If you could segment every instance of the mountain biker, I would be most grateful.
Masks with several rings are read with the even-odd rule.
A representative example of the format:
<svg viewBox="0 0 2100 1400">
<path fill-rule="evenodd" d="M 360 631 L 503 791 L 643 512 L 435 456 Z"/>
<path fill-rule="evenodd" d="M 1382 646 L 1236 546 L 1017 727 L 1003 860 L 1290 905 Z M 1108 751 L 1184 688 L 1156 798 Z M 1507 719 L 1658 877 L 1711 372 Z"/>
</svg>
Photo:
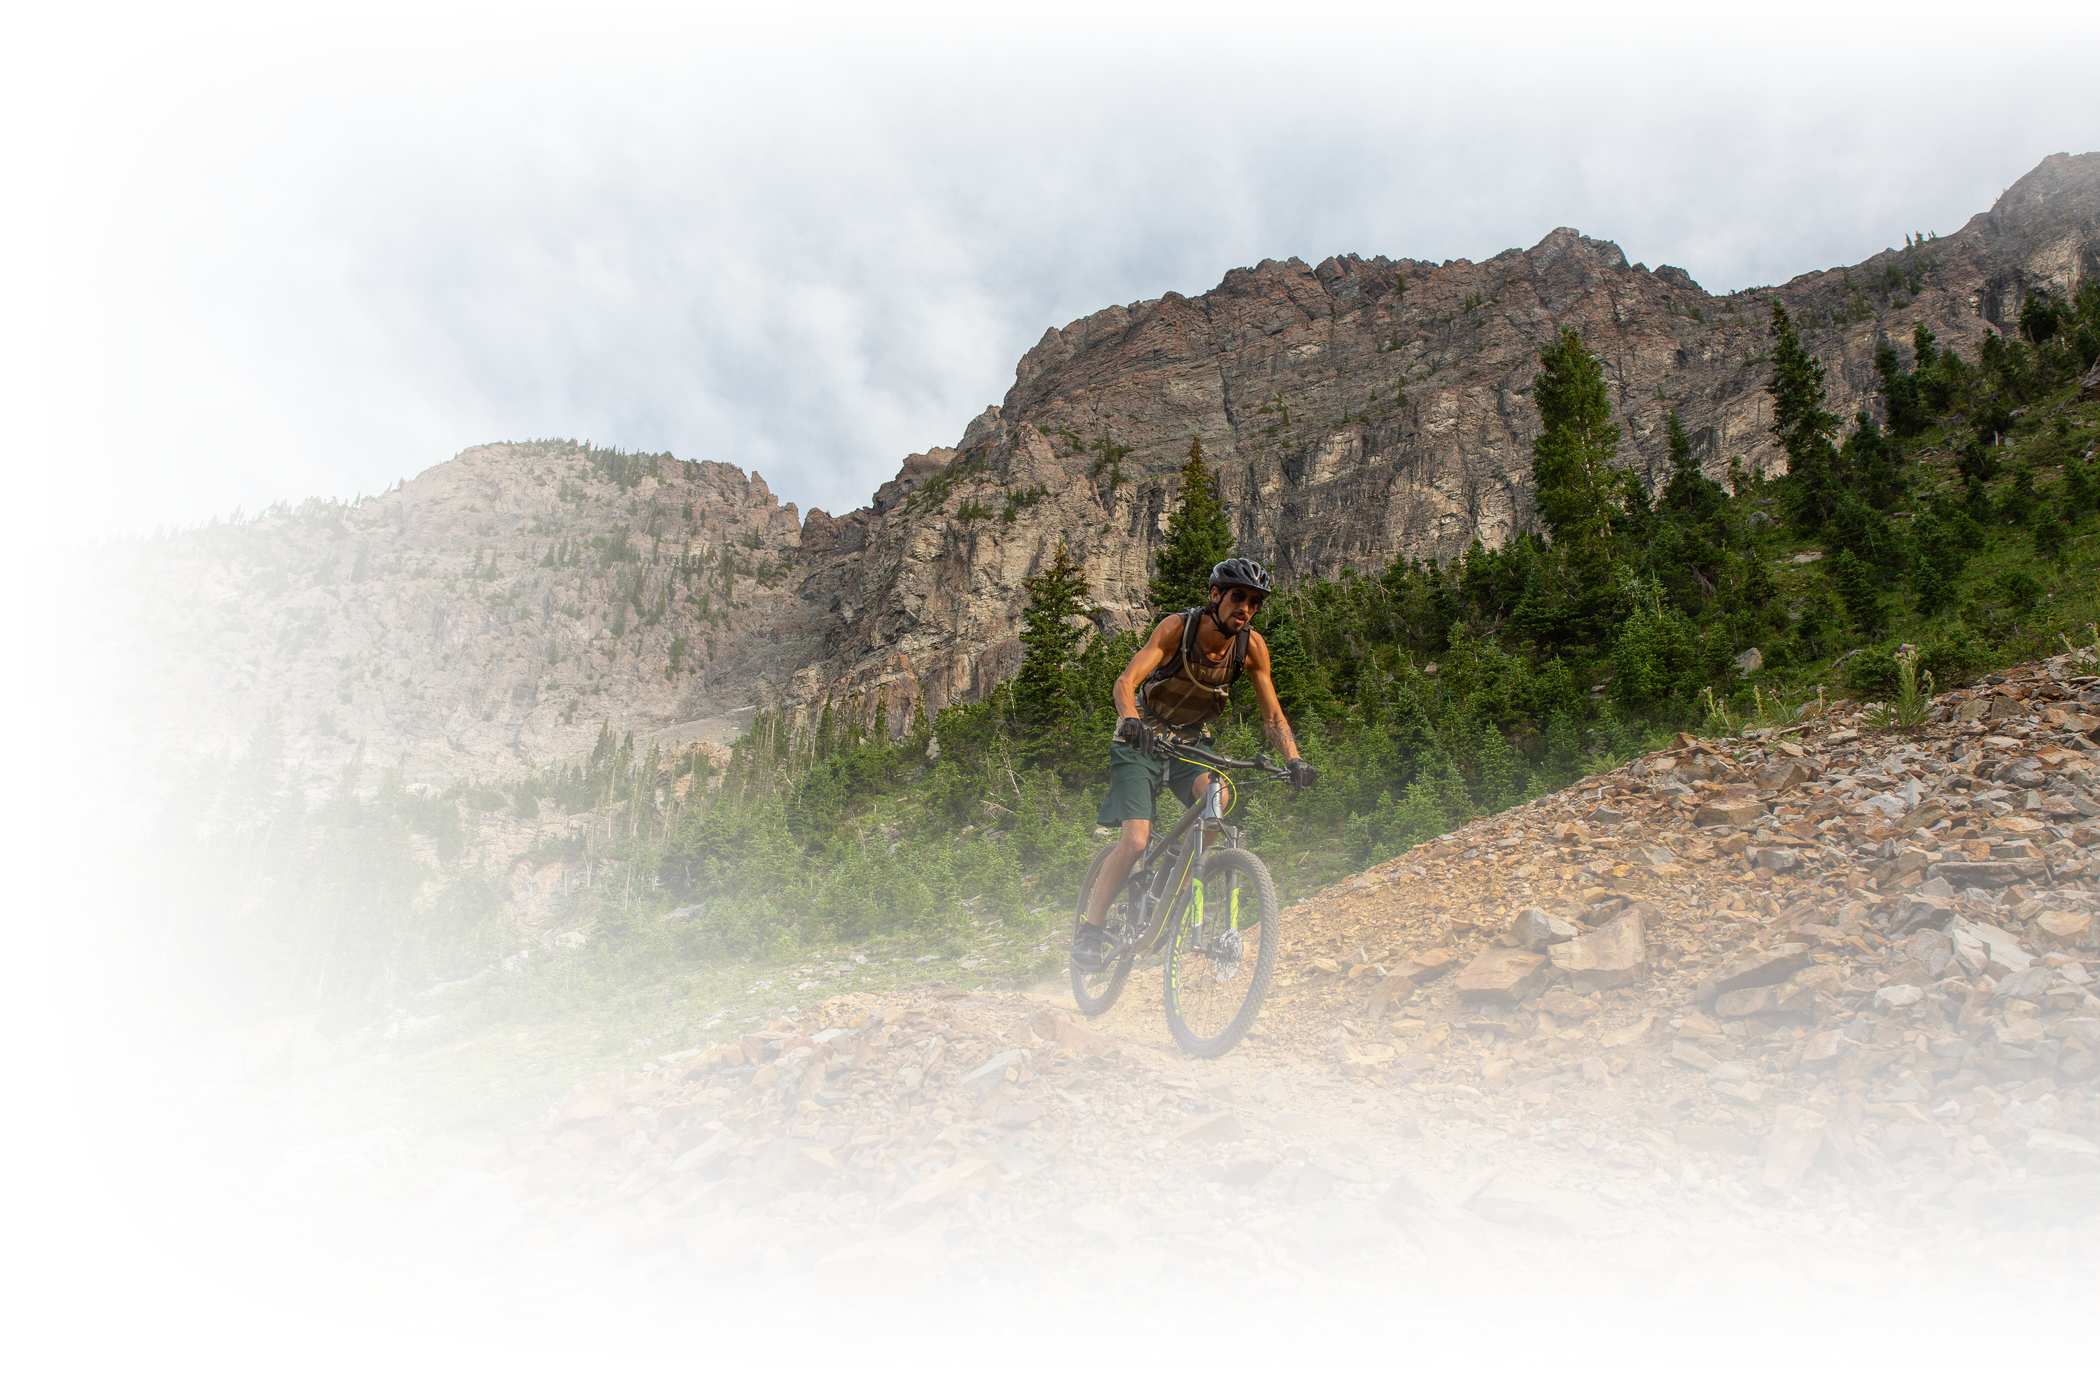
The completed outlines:
<svg viewBox="0 0 2100 1400">
<path fill-rule="evenodd" d="M 1075 934 L 1073 961 L 1084 972 L 1106 967 L 1113 945 L 1103 925 L 1113 897 L 1148 844 L 1160 786 L 1169 786 L 1187 807 L 1203 799 L 1214 775 L 1163 751 L 1163 741 L 1198 742 L 1210 739 L 1209 724 L 1225 710 L 1232 685 L 1244 669 L 1253 680 L 1267 741 L 1285 755 L 1293 787 L 1310 788 L 1317 775 L 1300 754 L 1274 688 L 1268 645 L 1251 623 L 1273 586 L 1269 571 L 1253 560 L 1230 557 L 1211 570 L 1207 604 L 1162 619 L 1113 684 L 1112 695 L 1119 718 L 1111 743 L 1109 789 L 1099 808 L 1099 822 L 1120 828 L 1120 839 L 1099 874 Z"/>
</svg>

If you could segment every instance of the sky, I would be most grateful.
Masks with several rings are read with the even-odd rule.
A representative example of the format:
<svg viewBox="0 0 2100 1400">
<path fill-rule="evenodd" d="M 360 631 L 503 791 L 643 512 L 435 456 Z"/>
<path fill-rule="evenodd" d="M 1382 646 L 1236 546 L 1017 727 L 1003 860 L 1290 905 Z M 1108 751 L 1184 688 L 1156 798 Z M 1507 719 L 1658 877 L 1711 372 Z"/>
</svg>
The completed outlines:
<svg viewBox="0 0 2100 1400">
<path fill-rule="evenodd" d="M 934 9 L 824 10 L 783 3 L 731 26 L 679 10 L 536 4 L 372 4 L 350 7 L 87 7 L 36 35 L 6 111 L 25 200 L 0 232 L 19 296 L 6 376 L 30 408 L 22 448 L 47 465 L 36 488 L 69 530 L 102 537 L 183 526 L 279 500 L 371 494 L 480 442 L 552 435 L 735 462 L 801 506 L 859 506 L 909 452 L 954 442 L 1044 331 L 1111 304 L 1212 288 L 1235 265 L 1332 253 L 1482 259 L 1570 224 L 1722 292 L 1864 258 L 1914 229 L 1951 232 L 2051 151 L 2100 149 L 2100 24 L 2073 7 L 1998 5 L 1984 35 L 1973 7 L 1766 4 L 1734 23 L 1699 23 L 1674 6 L 1517 10 L 1423 24 L 1379 7 L 1065 5 L 1027 29 Z"/>
</svg>

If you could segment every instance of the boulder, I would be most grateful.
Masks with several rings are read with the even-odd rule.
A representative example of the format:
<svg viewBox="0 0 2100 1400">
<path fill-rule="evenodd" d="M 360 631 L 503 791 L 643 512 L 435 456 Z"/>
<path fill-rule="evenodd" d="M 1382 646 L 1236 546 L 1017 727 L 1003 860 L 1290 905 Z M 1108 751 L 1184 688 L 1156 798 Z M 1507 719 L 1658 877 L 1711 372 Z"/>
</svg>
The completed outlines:
<svg viewBox="0 0 2100 1400">
<path fill-rule="evenodd" d="M 1537 907 L 1529 907 L 1519 912 L 1511 926 L 1511 933 L 1518 947 L 1534 952 L 1543 951 L 1552 945 L 1569 941 L 1578 937 L 1581 931 L 1574 923 Z"/>
<path fill-rule="evenodd" d="M 1748 827 L 1759 821 L 1766 813 L 1763 802 L 1749 798 L 1710 801 L 1696 810 L 1692 823 L 1698 827 Z"/>
<path fill-rule="evenodd" d="M 2094 915 L 2063 911 L 2049 911 L 2037 915 L 2033 921 L 2036 927 L 2047 936 L 2062 941 L 2074 941 L 2089 935 L 2096 928 Z"/>
<path fill-rule="evenodd" d="M 1993 925 L 1958 915 L 1949 920 L 1942 933 L 1951 946 L 1953 957 L 1972 977 L 1988 971 L 2001 975 L 2025 971 L 2033 962 L 2033 956 L 2024 949 L 2012 935 Z"/>
<path fill-rule="evenodd" d="M 1576 937 L 1550 946 L 1547 953 L 1555 967 L 1568 974 L 1578 986 L 1592 988 L 1623 986 L 1640 978 L 1646 970 L 1645 921 L 1638 908 L 1626 910 L 1602 926 L 1579 933 Z"/>
<path fill-rule="evenodd" d="M 1755 781 L 1761 791 L 1775 794 L 1791 791 L 1813 776 L 1813 771 L 1806 763 L 1794 758 L 1780 757 L 1762 766 L 1755 774 Z"/>
<path fill-rule="evenodd" d="M 1538 954 L 1519 949 L 1495 948 L 1483 952 L 1458 973 L 1455 984 L 1460 997 L 1467 1000 L 1497 1002 L 1514 1005 L 1525 1000 L 1543 988 L 1552 973 L 1547 960 Z"/>
</svg>

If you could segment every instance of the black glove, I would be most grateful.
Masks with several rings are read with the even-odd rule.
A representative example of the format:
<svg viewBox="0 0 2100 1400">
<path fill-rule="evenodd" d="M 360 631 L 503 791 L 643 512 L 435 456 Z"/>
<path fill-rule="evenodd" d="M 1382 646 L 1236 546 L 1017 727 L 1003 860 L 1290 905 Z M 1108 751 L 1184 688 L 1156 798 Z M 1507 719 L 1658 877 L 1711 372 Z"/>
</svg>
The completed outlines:
<svg viewBox="0 0 2100 1400">
<path fill-rule="evenodd" d="M 1114 733 L 1115 741 L 1127 744 L 1141 753 L 1152 754 L 1156 746 L 1155 738 L 1150 730 L 1137 717 L 1126 717 L 1119 720 Z"/>
<path fill-rule="evenodd" d="M 1316 780 L 1316 771 L 1311 764 L 1301 758 L 1293 758 L 1286 765 L 1289 782 L 1294 789 L 1305 790 L 1312 788 Z"/>
</svg>

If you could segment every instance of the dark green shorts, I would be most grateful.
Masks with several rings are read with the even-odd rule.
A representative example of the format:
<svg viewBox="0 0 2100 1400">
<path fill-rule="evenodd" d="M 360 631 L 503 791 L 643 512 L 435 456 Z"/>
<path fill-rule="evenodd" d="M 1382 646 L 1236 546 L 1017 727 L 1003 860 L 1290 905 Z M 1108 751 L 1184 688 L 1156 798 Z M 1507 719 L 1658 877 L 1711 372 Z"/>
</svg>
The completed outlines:
<svg viewBox="0 0 2100 1400">
<path fill-rule="evenodd" d="M 1097 819 L 1103 826 L 1118 827 L 1126 820 L 1156 821 L 1157 796 L 1162 785 L 1170 787 L 1185 807 L 1194 804 L 1194 784 L 1204 770 L 1186 761 L 1146 755 L 1127 743 L 1113 742 L 1110 751 L 1111 772 L 1108 790 L 1098 810 Z"/>
</svg>

